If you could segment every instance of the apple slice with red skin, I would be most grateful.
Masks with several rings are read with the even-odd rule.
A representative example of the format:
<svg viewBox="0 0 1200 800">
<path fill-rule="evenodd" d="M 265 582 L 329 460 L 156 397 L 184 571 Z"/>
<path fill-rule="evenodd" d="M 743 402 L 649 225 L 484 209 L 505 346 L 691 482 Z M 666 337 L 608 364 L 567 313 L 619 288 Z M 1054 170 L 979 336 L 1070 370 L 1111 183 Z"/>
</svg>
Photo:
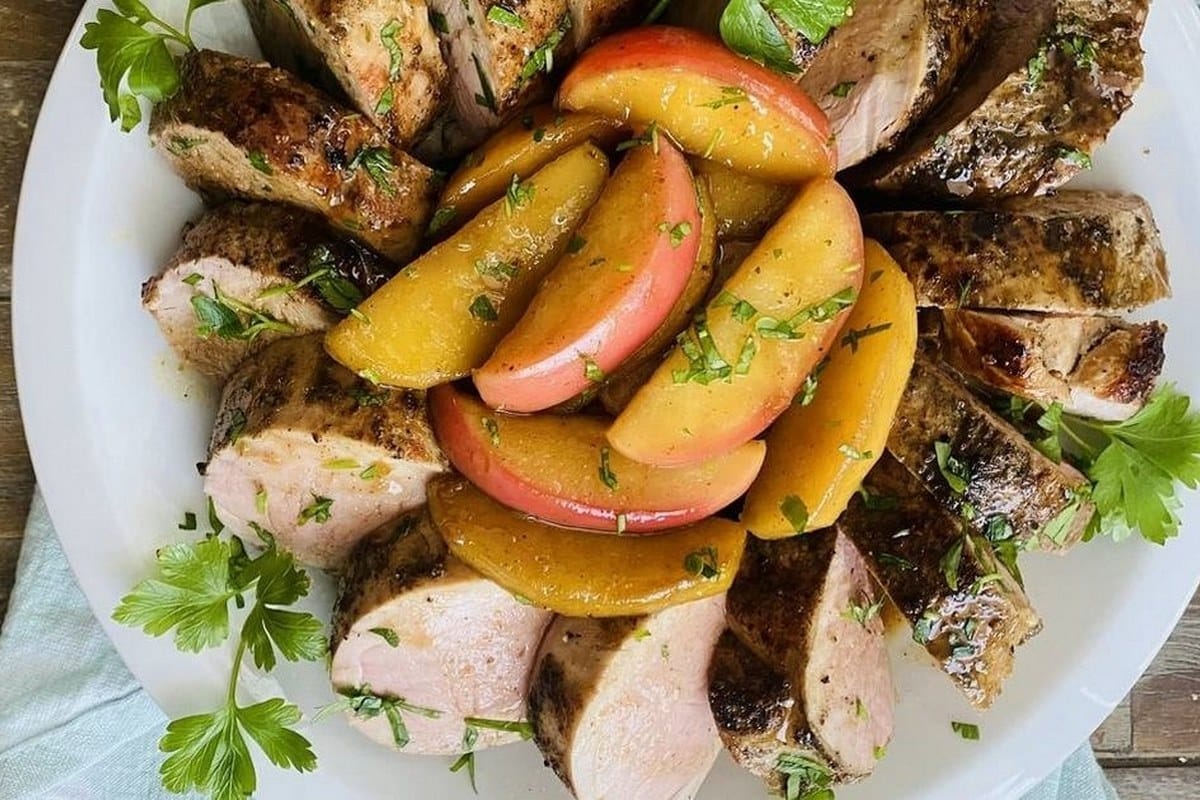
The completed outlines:
<svg viewBox="0 0 1200 800">
<path fill-rule="evenodd" d="M 561 108 L 589 112 L 640 125 L 655 123 L 688 152 L 764 180 L 785 183 L 799 183 L 818 176 L 831 177 L 836 171 L 836 151 L 827 117 L 806 93 L 790 80 L 733 53 L 719 42 L 700 33 L 679 28 L 657 26 L 639 28 L 604 39 L 583 54 L 561 84 L 557 102 Z"/>
<path fill-rule="evenodd" d="M 689 282 L 701 243 L 701 219 L 696 190 L 689 165 L 680 151 L 662 137 L 630 150 L 615 171 L 577 233 L 568 252 L 543 281 L 525 313 L 473 377 L 482 399 L 491 407 L 523 414 L 541 411 L 575 397 L 618 366 L 652 336 L 668 316 Z"/>
<path fill-rule="evenodd" d="M 683 468 L 657 468 L 635 462 L 609 449 L 605 436 L 610 420 L 601 417 L 552 415 L 513 416 L 495 413 L 477 399 L 447 384 L 429 391 L 430 414 L 437 438 L 452 465 L 481 490 L 503 504 L 555 524 L 610 533 L 652 533 L 682 526 L 706 518 L 741 497 L 757 475 L 765 456 L 765 446 L 759 441 L 749 442 L 724 455 Z"/>
<path fill-rule="evenodd" d="M 831 179 L 816 179 L 807 185 L 726 282 L 722 289 L 680 337 L 672 351 L 615 421 L 607 436 L 614 449 L 634 460 L 663 467 L 703 461 L 733 450 L 758 435 L 789 407 L 806 380 L 833 343 L 857 297 L 863 276 L 864 244 L 860 221 L 852 199 Z"/>
</svg>

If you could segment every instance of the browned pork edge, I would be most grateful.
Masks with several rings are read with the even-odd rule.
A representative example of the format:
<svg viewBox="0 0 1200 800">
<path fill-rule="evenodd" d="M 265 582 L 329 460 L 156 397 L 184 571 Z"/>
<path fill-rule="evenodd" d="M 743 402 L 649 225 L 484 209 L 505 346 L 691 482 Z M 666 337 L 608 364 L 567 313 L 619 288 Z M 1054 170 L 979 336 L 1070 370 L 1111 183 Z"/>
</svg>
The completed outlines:
<svg viewBox="0 0 1200 800">
<path fill-rule="evenodd" d="M 416 251 L 432 213 L 437 187 L 433 172 L 402 151 L 393 148 L 382 133 L 359 113 L 352 112 L 284 70 L 240 57 L 204 50 L 185 55 L 181 65 L 181 85 L 177 94 L 155 107 L 150 128 L 151 141 L 189 185 L 212 197 L 236 197 L 286 203 L 320 214 L 334 225 L 389 258 L 402 263 Z"/>
<path fill-rule="evenodd" d="M 971 703 L 984 709 L 993 703 L 1011 672 L 1016 648 L 1041 630 L 1041 622 L 1020 585 L 995 556 L 988 540 L 968 529 L 961 520 L 945 510 L 907 470 L 889 454 L 884 456 L 864 481 L 865 495 L 856 496 L 836 525 L 859 548 L 879 584 L 913 627 L 913 639 L 923 645 Z"/>
</svg>

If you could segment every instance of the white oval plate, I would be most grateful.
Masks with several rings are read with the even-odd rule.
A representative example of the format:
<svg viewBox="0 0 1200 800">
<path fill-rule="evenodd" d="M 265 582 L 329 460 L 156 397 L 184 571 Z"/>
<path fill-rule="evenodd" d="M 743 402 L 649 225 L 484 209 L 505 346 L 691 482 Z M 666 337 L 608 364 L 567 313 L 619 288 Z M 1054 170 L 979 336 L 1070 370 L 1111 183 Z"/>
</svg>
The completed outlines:
<svg viewBox="0 0 1200 800">
<path fill-rule="evenodd" d="M 203 507 L 195 463 L 203 459 L 213 412 L 214 390 L 179 369 L 139 301 L 139 284 L 158 269 L 177 244 L 181 226 L 201 205 L 149 148 L 144 130 L 124 136 L 106 120 L 92 54 L 77 45 L 83 21 L 93 18 L 100 1 L 89 0 L 67 44 L 47 94 L 26 170 L 15 243 L 14 340 L 21 405 L 36 471 L 69 559 L 88 600 L 132 671 L 170 716 L 206 710 L 220 703 L 231 653 L 221 648 L 199 656 L 178 654 L 170 643 L 112 624 L 109 614 L 121 595 L 149 571 L 156 546 L 183 536 L 176 528 L 183 510 Z M 874 778 L 837 792 L 842 800 L 987 800 L 1019 796 L 1079 745 L 1125 695 L 1165 640 L 1195 589 L 1200 561 L 1200 507 L 1191 502 L 1183 512 L 1186 533 L 1163 549 L 1138 541 L 1092 543 L 1063 558 L 1031 555 L 1022 565 L 1046 629 L 1019 653 L 1017 670 L 993 711 L 981 716 L 972 711 L 944 677 L 901 641 L 894 642 L 899 703 L 895 740 Z M 1191 0 L 1156 1 L 1146 36 L 1147 80 L 1133 108 L 1101 151 L 1087 185 L 1138 191 L 1151 200 L 1171 255 L 1177 299 L 1151 311 L 1170 324 L 1168 375 L 1200 399 L 1200 317 L 1187 303 L 1200 297 L 1200 274 L 1189 261 L 1200 249 L 1200 229 L 1193 220 L 1200 203 L 1200 86 L 1194 80 L 1200 60 L 1200 18 Z M 260 798 L 346 797 L 410 797 L 473 798 L 464 775 L 449 775 L 446 759 L 397 756 L 359 737 L 340 719 L 304 726 L 318 753 L 321 768 L 310 776 L 260 768 Z M 528 743 L 479 755 L 480 797 L 564 798 L 565 792 Z M 308 663 L 245 681 L 248 693 L 262 698 L 281 689 L 308 713 L 331 699 L 321 665 Z M 251 53 L 256 50 L 238 5 L 212 6 L 199 14 L 197 40 L 222 49 Z M 705 786 L 701 798 L 764 798 L 762 786 L 723 758 Z M 319 575 L 309 607 L 325 616 L 332 600 L 332 582 Z M 966 743 L 950 731 L 951 719 L 980 723 L 983 741 Z"/>
</svg>

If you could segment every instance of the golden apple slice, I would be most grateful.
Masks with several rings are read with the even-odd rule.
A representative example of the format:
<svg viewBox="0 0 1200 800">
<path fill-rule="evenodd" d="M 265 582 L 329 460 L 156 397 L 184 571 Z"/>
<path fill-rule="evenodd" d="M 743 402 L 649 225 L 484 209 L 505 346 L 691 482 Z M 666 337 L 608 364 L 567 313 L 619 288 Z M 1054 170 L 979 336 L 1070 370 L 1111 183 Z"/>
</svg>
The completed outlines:
<svg viewBox="0 0 1200 800">
<path fill-rule="evenodd" d="M 747 498 L 742 518 L 749 530 L 762 538 L 780 538 L 833 525 L 882 453 L 913 364 L 917 338 L 917 319 L 914 289 L 904 272 L 877 242 L 866 242 L 866 281 L 828 362 L 798 404 L 794 404 L 776 421 L 767 438 L 768 459 Z"/>
<path fill-rule="evenodd" d="M 571 150 L 522 182 L 513 182 L 504 198 L 488 207 L 454 235 L 406 267 L 360 306 L 357 312 L 327 333 L 326 348 L 337 361 L 372 381 L 402 388 L 424 388 L 462 377 L 483 362 L 524 311 L 541 280 L 566 249 L 573 232 L 597 198 L 608 175 L 608 158 L 590 142 Z"/>
<path fill-rule="evenodd" d="M 725 592 L 736 575 L 745 543 L 745 532 L 739 524 L 717 517 L 655 536 L 626 537 L 610 536 L 550 526 L 497 503 L 464 479 L 445 477 L 429 484 L 429 506 L 432 518 L 454 555 L 504 588 L 535 605 L 572 617 L 609 617 L 638 615 Z"/>
<path fill-rule="evenodd" d="M 605 147 L 615 144 L 622 136 L 623 126 L 617 121 L 591 114 L 560 112 L 548 106 L 541 106 L 530 110 L 500 130 L 466 158 L 464 162 L 449 178 L 441 196 L 430 231 L 434 235 L 443 235 L 457 228 L 485 207 L 503 196 L 515 175 L 524 180 L 553 160 L 574 147 L 591 140 Z"/>
<path fill-rule="evenodd" d="M 577 396 L 620 365 L 660 327 L 686 288 L 700 249 L 701 221 L 693 178 L 683 154 L 664 139 L 651 146 L 638 146 L 627 153 L 579 230 L 567 255 L 545 278 L 523 317 L 473 377 L 483 401 L 494 408 L 526 413 L 540 411 Z"/>
<path fill-rule="evenodd" d="M 495 414 L 480 401 L 445 384 L 429 393 L 431 419 L 440 445 L 454 467 L 488 495 L 506 505 L 552 523 L 610 533 L 649 533 L 682 526 L 712 515 L 742 496 L 759 472 L 766 446 L 756 441 L 714 459 L 680 468 L 654 467 L 634 462 L 611 450 L 604 436 L 610 420 L 598 417 L 547 414 L 520 416 Z"/>
<path fill-rule="evenodd" d="M 717 222 L 717 234 L 722 239 L 756 239 L 776 219 L 796 193 L 796 187 L 766 182 L 732 170 L 718 163 L 703 159 L 693 159 L 693 169 L 698 181 L 706 185 L 710 193 Z"/>
<path fill-rule="evenodd" d="M 607 436 L 614 449 L 635 460 L 659 466 L 673 466 L 702 460 L 738 447 L 761 432 L 786 409 L 838 334 L 861 286 L 863 266 L 863 239 L 857 211 L 847 193 L 832 179 L 816 179 L 803 190 L 676 344 L 669 356 L 615 421 Z"/>
<path fill-rule="evenodd" d="M 594 113 L 642 126 L 655 123 L 687 151 L 767 181 L 796 184 L 817 176 L 832 176 L 836 170 L 836 155 L 827 118 L 817 105 L 794 83 L 760 65 L 740 57 L 716 41 L 694 31 L 660 26 L 639 28 L 605 39 L 584 53 L 559 87 L 558 103 L 561 108 Z"/>
</svg>

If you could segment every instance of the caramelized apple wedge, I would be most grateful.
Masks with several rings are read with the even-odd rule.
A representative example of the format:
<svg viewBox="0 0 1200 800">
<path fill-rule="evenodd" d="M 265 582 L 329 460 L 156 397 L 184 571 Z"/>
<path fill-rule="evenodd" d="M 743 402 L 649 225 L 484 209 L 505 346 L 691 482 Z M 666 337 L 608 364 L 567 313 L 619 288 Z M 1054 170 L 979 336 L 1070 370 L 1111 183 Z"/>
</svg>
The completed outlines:
<svg viewBox="0 0 1200 800">
<path fill-rule="evenodd" d="M 608 158 L 590 142 L 567 152 L 526 180 L 512 185 L 504 198 L 488 207 L 453 236 L 418 258 L 359 306 L 358 312 L 328 332 L 325 346 L 335 359 L 371 381 L 391 386 L 421 389 L 462 377 L 484 362 L 495 346 L 521 316 L 541 280 L 566 249 L 572 234 L 598 196 L 608 175 Z"/>
<path fill-rule="evenodd" d="M 608 536 L 550 526 L 499 504 L 464 479 L 447 477 L 429 485 L 429 507 L 432 519 L 454 555 L 507 590 L 537 606 L 575 617 L 614 617 L 639 615 L 725 592 L 736 574 L 745 544 L 745 532 L 739 524 L 717 517 L 655 536 L 629 537 Z"/>
<path fill-rule="evenodd" d="M 540 106 L 528 111 L 497 132 L 464 160 L 463 164 L 448 179 L 433 217 L 430 233 L 436 236 L 455 230 L 485 207 L 503 196 L 511 184 L 514 175 L 523 180 L 570 149 L 591 140 L 605 147 L 615 144 L 623 134 L 623 124 L 594 114 L 560 112 L 548 106 Z"/>
<path fill-rule="evenodd" d="M 611 451 L 605 438 L 608 420 L 597 417 L 547 414 L 524 416 L 493 414 L 485 404 L 447 384 L 433 389 L 429 395 L 430 413 L 436 436 L 446 456 L 457 470 L 488 495 L 508 506 L 556 524 L 610 533 L 647 533 L 682 526 L 708 517 L 741 497 L 757 475 L 765 454 L 765 445 L 752 441 L 726 455 L 685 467 L 665 468 L 646 466 Z"/>
<path fill-rule="evenodd" d="M 732 170 L 718 163 L 703 159 L 692 159 L 692 166 L 698 182 L 706 186 L 711 197 L 717 224 L 717 233 L 720 239 L 756 239 L 776 219 L 796 193 L 796 187 L 763 181 Z"/>
<path fill-rule="evenodd" d="M 917 318 L 914 288 L 904 272 L 877 242 L 866 241 L 866 278 L 859 298 L 826 365 L 805 394 L 778 419 L 767 436 L 768 460 L 748 495 L 741 520 L 759 538 L 779 538 L 828 527 L 835 522 L 883 451 L 913 364 L 917 338 Z"/>
<path fill-rule="evenodd" d="M 615 421 L 607 436 L 614 449 L 634 460 L 658 466 L 673 466 L 700 461 L 729 451 L 754 438 L 785 410 L 838 335 L 861 286 L 863 267 L 863 239 L 857 211 L 847 193 L 831 179 L 818 179 L 807 185 L 676 344 L 673 351 Z"/>
<path fill-rule="evenodd" d="M 818 176 L 832 176 L 836 170 L 836 154 L 827 117 L 796 84 L 760 65 L 743 58 L 702 34 L 677 27 L 642 27 L 606 39 L 585 52 L 565 78 L 557 95 L 560 108 L 594 113 L 642 126 L 655 124 L 691 153 L 768 181 L 796 184 Z"/>
<path fill-rule="evenodd" d="M 693 178 L 683 154 L 665 139 L 651 145 L 635 147 L 626 154 L 577 233 L 567 254 L 543 281 L 524 315 L 473 377 L 483 401 L 494 408 L 526 413 L 548 409 L 581 393 L 618 366 L 650 337 L 668 316 L 687 285 L 700 249 L 701 221 Z"/>
</svg>

